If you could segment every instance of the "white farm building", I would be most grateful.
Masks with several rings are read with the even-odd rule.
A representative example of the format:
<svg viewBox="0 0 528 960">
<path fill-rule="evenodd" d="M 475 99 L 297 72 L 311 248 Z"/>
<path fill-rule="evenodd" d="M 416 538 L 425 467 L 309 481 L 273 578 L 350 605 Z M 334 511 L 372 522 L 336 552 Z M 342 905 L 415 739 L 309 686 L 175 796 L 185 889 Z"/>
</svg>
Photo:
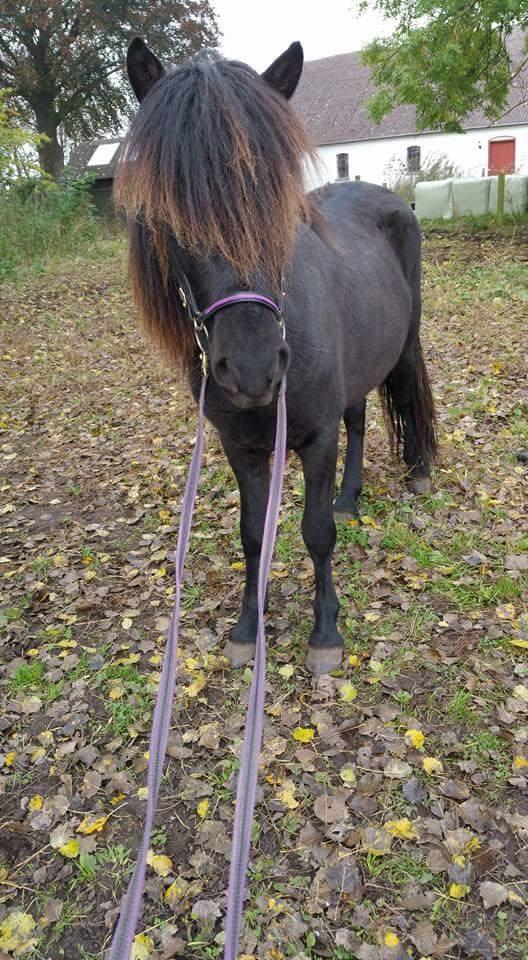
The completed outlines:
<svg viewBox="0 0 528 960">
<path fill-rule="evenodd" d="M 464 133 L 443 133 L 417 130 L 415 108 L 411 106 L 398 107 L 376 125 L 367 114 L 366 103 L 376 91 L 368 67 L 362 63 L 360 53 L 353 52 L 307 62 L 292 102 L 307 126 L 320 160 L 319 174 L 312 174 L 312 185 L 356 178 L 383 185 L 388 179 L 388 168 L 392 161 L 403 162 L 409 171 L 416 172 L 428 157 L 443 155 L 466 177 L 483 177 L 501 172 L 528 174 L 528 64 L 524 66 L 513 81 L 504 117 L 492 125 L 481 110 L 472 111 L 463 122 Z M 518 30 L 510 40 L 510 54 L 514 63 L 522 63 L 524 35 Z"/>
</svg>

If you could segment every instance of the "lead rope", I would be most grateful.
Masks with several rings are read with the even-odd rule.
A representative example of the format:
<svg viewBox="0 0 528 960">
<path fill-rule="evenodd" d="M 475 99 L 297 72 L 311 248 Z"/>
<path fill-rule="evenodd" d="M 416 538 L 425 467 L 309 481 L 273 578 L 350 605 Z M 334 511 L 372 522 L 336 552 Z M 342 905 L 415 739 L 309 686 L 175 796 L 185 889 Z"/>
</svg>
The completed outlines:
<svg viewBox="0 0 528 960">
<path fill-rule="evenodd" d="M 286 449 L 286 424 L 285 379 L 279 389 L 274 457 L 259 566 L 258 587 L 258 627 L 255 663 L 246 716 L 246 726 L 239 775 L 234 822 L 226 921 L 226 936 L 224 960 L 237 960 L 245 885 L 255 804 L 259 757 L 262 740 L 265 686 L 265 665 L 264 601 L 276 534 L 282 489 Z M 110 948 L 108 960 L 130 960 L 130 953 L 139 916 L 145 879 L 147 859 L 161 782 L 171 720 L 176 681 L 182 574 L 189 541 L 191 524 L 200 475 L 204 440 L 204 407 L 207 372 L 203 356 L 197 435 L 181 507 L 180 525 L 175 556 L 175 600 L 155 707 L 150 741 L 147 781 L 147 804 L 144 828 L 136 863 L 125 897 Z"/>
</svg>

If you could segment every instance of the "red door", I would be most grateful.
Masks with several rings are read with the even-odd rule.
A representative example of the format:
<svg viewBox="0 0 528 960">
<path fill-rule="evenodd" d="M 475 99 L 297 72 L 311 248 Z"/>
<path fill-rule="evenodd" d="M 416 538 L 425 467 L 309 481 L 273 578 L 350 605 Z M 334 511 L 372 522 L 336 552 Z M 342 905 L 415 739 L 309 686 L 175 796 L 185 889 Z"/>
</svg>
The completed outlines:
<svg viewBox="0 0 528 960">
<path fill-rule="evenodd" d="M 515 170 L 515 139 L 494 140 L 489 140 L 489 146 L 488 175 L 492 176 L 501 173 L 512 174 Z"/>
</svg>

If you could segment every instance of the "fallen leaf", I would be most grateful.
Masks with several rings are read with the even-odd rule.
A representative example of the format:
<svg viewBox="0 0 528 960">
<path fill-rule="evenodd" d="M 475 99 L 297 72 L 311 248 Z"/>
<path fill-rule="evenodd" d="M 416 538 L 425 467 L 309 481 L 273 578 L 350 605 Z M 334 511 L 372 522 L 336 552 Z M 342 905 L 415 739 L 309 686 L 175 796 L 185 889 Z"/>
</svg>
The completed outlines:
<svg viewBox="0 0 528 960">
<path fill-rule="evenodd" d="M 507 887 L 499 883 L 489 881 L 485 881 L 479 885 L 479 892 L 486 910 L 496 906 L 498 906 L 508 900 L 509 891 Z"/>
<path fill-rule="evenodd" d="M 152 849 L 148 851 L 147 859 L 147 863 L 159 877 L 165 877 L 172 871 L 173 865 L 172 861 L 168 856 L 161 854 L 156 854 Z"/>
<path fill-rule="evenodd" d="M 386 830 L 374 827 L 368 827 L 361 830 L 361 844 L 362 848 L 366 853 L 370 853 L 374 856 L 381 856 L 386 855 L 390 852 L 392 844 L 392 838 Z"/>
<path fill-rule="evenodd" d="M 316 798 L 314 805 L 314 813 L 320 820 L 327 824 L 337 823 L 345 818 L 347 814 L 346 802 L 344 797 L 340 795 L 329 795 L 325 793 Z"/>
<path fill-rule="evenodd" d="M 389 820 L 383 825 L 383 829 L 387 831 L 391 836 L 400 839 L 411 840 L 416 838 L 418 834 L 414 826 L 408 818 L 404 818 L 397 820 Z"/>
<path fill-rule="evenodd" d="M 151 937 L 145 934 L 137 934 L 134 939 L 130 955 L 130 960 L 147 960 L 152 954 L 154 950 L 154 942 Z"/>
<path fill-rule="evenodd" d="M 422 760 L 422 766 L 425 772 L 429 775 L 441 775 L 443 772 L 443 766 L 442 762 L 438 759 L 434 757 L 424 757 Z"/>
<path fill-rule="evenodd" d="M 58 848 L 59 853 L 66 858 L 70 859 L 74 859 L 79 855 L 80 851 L 80 844 L 79 840 L 75 839 L 71 839 Z"/>
<path fill-rule="evenodd" d="M 297 741 L 303 743 L 308 743 L 312 741 L 316 732 L 313 728 L 309 728 L 297 727 L 293 732 L 293 738 Z"/>
<path fill-rule="evenodd" d="M 32 915 L 21 911 L 14 911 L 6 916 L 0 923 L 0 949 L 18 956 L 30 951 L 37 942 L 37 939 L 31 937 L 36 928 L 36 923 Z"/>
<path fill-rule="evenodd" d="M 408 729 L 405 733 L 405 739 L 408 744 L 418 750 L 422 749 L 425 742 L 425 736 L 420 730 L 416 729 Z"/>
<path fill-rule="evenodd" d="M 84 835 L 89 835 L 101 832 L 104 828 L 108 820 L 108 816 L 103 816 L 94 819 L 93 817 L 89 816 L 83 819 L 83 820 L 76 830 Z"/>
</svg>

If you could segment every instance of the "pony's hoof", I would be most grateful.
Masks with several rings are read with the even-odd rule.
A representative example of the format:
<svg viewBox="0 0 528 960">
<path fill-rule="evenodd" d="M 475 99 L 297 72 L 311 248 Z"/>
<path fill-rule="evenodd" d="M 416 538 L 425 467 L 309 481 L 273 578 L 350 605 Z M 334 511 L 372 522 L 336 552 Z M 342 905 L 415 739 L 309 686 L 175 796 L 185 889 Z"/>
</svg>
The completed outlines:
<svg viewBox="0 0 528 960">
<path fill-rule="evenodd" d="M 231 667 L 236 669 L 242 667 L 255 657 L 256 643 L 252 643 L 242 644 L 229 640 L 224 649 L 223 654 L 230 662 Z"/>
<path fill-rule="evenodd" d="M 333 672 L 338 669 L 341 663 L 343 655 L 343 647 L 315 647 L 309 646 L 305 661 L 305 665 L 307 670 L 314 675 L 318 676 Z"/>
<path fill-rule="evenodd" d="M 419 478 L 408 478 L 406 482 L 408 490 L 415 495 L 420 495 L 429 492 L 432 487 L 432 483 L 430 477 L 423 477 Z"/>
<path fill-rule="evenodd" d="M 349 521 L 355 519 L 359 516 L 359 512 L 357 508 L 349 510 L 334 507 L 334 519 L 336 523 Z"/>
</svg>

